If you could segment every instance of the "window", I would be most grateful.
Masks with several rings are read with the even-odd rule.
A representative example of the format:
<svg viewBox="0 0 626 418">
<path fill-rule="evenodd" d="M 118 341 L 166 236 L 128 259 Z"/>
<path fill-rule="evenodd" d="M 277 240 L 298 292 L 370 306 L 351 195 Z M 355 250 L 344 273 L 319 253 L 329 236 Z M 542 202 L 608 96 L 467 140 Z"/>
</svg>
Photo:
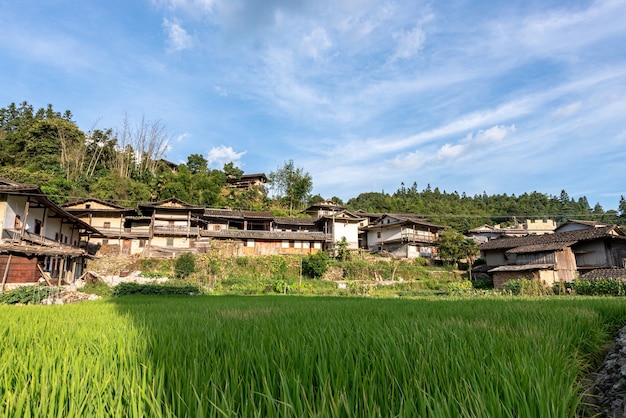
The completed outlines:
<svg viewBox="0 0 626 418">
<path fill-rule="evenodd" d="M 103 239 L 102 241 L 102 245 L 108 245 L 108 241 L 109 243 L 108 239 Z"/>
<path fill-rule="evenodd" d="M 140 239 L 139 242 L 139 248 L 144 248 L 146 243 L 146 240 L 144 239 Z"/>
<path fill-rule="evenodd" d="M 35 229 L 34 231 L 36 235 L 42 235 L 42 227 L 43 225 L 41 220 L 37 219 L 35 221 Z"/>
<path fill-rule="evenodd" d="M 111 227 L 111 223 L 109 222 L 104 222 L 103 227 L 107 229 Z"/>
<path fill-rule="evenodd" d="M 167 238 L 166 241 L 166 246 L 170 247 L 174 246 L 174 238 Z"/>
<path fill-rule="evenodd" d="M 86 209 L 90 209 L 91 208 L 91 204 L 86 204 L 85 207 Z"/>
<path fill-rule="evenodd" d="M 381 233 L 379 230 L 377 233 L 377 238 L 381 238 Z"/>
</svg>

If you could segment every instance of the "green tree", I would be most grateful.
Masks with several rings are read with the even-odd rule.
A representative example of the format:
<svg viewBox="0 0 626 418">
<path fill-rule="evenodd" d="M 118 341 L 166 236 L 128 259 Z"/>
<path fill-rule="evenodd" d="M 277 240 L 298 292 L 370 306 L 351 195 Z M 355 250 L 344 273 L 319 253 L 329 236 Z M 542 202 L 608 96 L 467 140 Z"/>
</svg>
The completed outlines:
<svg viewBox="0 0 626 418">
<path fill-rule="evenodd" d="M 439 251 L 439 255 L 442 260 L 448 264 L 456 268 L 458 262 L 466 256 L 466 252 L 463 247 L 464 246 L 465 238 L 461 233 L 451 228 L 446 228 L 438 238 L 437 243 Z"/>
<path fill-rule="evenodd" d="M 268 180 L 271 185 L 276 197 L 286 202 L 291 216 L 293 208 L 300 208 L 307 202 L 313 187 L 312 179 L 309 173 L 306 173 L 301 167 L 295 167 L 294 162 L 291 160 L 284 163 L 282 168 L 277 168 L 277 170 L 269 174 Z"/>
<path fill-rule="evenodd" d="M 334 253 L 334 257 L 338 260 L 342 261 L 346 261 L 350 259 L 350 252 L 348 248 L 348 243 L 345 235 L 341 240 L 334 243 L 334 247 L 333 249 Z"/>
<path fill-rule="evenodd" d="M 118 202 L 122 205 L 129 206 L 133 206 L 140 202 L 147 202 L 150 198 L 150 190 L 147 185 L 129 178 L 120 176 L 117 172 L 109 172 L 93 184 L 91 188 L 91 195 L 96 198 Z"/>
<path fill-rule="evenodd" d="M 235 166 L 233 162 L 229 162 L 229 163 L 224 164 L 223 169 L 224 174 L 226 175 L 227 179 L 233 179 L 237 180 L 241 178 L 241 176 L 245 173 L 241 169 L 236 166 Z"/>
<path fill-rule="evenodd" d="M 475 262 L 479 252 L 479 248 L 477 244 L 474 240 L 468 238 L 464 238 L 464 240 L 460 244 L 460 250 L 468 264 L 468 269 L 469 279 L 472 280 L 472 272 L 473 266 Z"/>
<path fill-rule="evenodd" d="M 192 174 L 202 173 L 207 171 L 208 167 L 208 160 L 199 154 L 190 154 L 187 159 L 187 166 Z"/>
</svg>

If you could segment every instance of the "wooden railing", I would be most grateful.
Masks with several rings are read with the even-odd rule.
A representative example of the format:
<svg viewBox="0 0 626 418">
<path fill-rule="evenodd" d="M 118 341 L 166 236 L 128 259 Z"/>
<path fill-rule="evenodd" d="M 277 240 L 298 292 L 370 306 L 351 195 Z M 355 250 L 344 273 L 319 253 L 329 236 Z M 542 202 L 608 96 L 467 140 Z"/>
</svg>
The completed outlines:
<svg viewBox="0 0 626 418">
<path fill-rule="evenodd" d="M 155 234 L 185 236 L 185 235 L 196 236 L 199 234 L 199 227 L 175 226 L 154 226 L 153 230 Z"/>
</svg>

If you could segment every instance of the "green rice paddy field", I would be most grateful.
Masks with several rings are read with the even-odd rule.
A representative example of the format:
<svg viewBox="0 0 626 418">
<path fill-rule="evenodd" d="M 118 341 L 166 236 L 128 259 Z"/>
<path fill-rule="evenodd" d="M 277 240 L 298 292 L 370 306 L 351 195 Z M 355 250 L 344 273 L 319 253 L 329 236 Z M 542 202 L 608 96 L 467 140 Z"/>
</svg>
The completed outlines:
<svg viewBox="0 0 626 418">
<path fill-rule="evenodd" d="M 514 417 L 572 417 L 581 411 L 582 377 L 603 359 L 602 347 L 626 321 L 626 302 L 617 298 L 571 298 L 393 299 L 268 296 L 259 297 L 207 296 L 190 297 L 128 296 L 66 306 L 0 306 L 0 413 L 12 417 L 65 417 L 90 416 L 171 417 L 241 416 L 246 417 L 299 416 Z"/>
</svg>

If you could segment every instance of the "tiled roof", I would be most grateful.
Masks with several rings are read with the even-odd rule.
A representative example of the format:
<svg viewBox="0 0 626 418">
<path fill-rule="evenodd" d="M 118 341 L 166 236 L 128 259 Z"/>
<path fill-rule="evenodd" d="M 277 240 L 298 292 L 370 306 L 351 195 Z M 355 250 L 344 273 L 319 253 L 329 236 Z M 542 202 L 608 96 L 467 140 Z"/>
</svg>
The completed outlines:
<svg viewBox="0 0 626 418">
<path fill-rule="evenodd" d="M 20 183 L 4 178 L 0 178 L 0 191 L 14 192 L 25 191 L 37 191 L 40 195 L 41 193 L 38 186 L 30 184 L 26 184 Z"/>
<path fill-rule="evenodd" d="M 139 206 L 140 208 L 155 209 L 170 209 L 201 210 L 206 209 L 202 206 L 198 206 L 189 204 L 177 198 L 173 197 L 161 201 L 141 204 Z"/>
<path fill-rule="evenodd" d="M 274 215 L 270 212 L 245 211 L 242 210 L 241 213 L 244 218 L 253 219 L 263 219 L 270 220 L 274 219 Z"/>
<path fill-rule="evenodd" d="M 312 241 L 324 241 L 326 238 L 326 234 L 317 231 L 309 232 L 276 231 L 235 230 L 206 231 L 201 231 L 201 236 L 205 237 L 224 238 L 249 239 L 261 239 L 271 241 L 289 240 Z"/>
<path fill-rule="evenodd" d="M 489 270 L 488 273 L 499 272 L 508 272 L 529 271 L 550 269 L 554 269 L 554 264 L 524 264 L 522 265 L 505 265 L 494 268 Z"/>
<path fill-rule="evenodd" d="M 315 226 L 315 219 L 308 217 L 303 218 L 283 217 L 275 217 L 274 220 L 276 224 L 283 225 L 288 225 L 311 226 Z"/>
<path fill-rule="evenodd" d="M 95 202 L 112 207 L 110 208 L 126 211 L 134 211 L 133 208 L 124 207 L 108 201 L 96 198 L 85 198 L 83 199 L 75 200 L 62 205 L 63 209 L 70 211 L 74 209 L 68 207 L 78 205 L 85 203 L 91 202 Z M 94 208 L 87 209 L 83 208 L 75 209 L 76 210 L 99 210 Z M 107 210 L 105 209 L 98 209 L 101 210 Z"/>
<path fill-rule="evenodd" d="M 555 242 L 543 244 L 526 245 L 514 248 L 507 251 L 507 253 L 516 253 L 518 254 L 523 253 L 533 253 L 547 251 L 552 251 L 561 250 L 572 245 L 576 244 L 577 241 L 573 241 L 569 242 Z"/>
<path fill-rule="evenodd" d="M 240 210 L 218 209 L 208 209 L 208 208 L 204 210 L 204 217 L 224 219 L 258 219 L 271 220 L 275 218 L 271 212 L 266 212 L 244 211 Z"/>
<path fill-rule="evenodd" d="M 582 275 L 581 279 L 589 280 L 608 279 L 626 279 L 626 268 L 602 268 L 592 270 Z"/>
<path fill-rule="evenodd" d="M 504 237 L 488 241 L 480 246 L 480 250 L 484 251 L 489 250 L 509 250 L 518 247 L 540 245 L 554 245 L 554 243 L 572 243 L 603 238 L 617 238 L 626 239 L 626 236 L 614 225 L 612 226 L 600 227 L 563 232 L 551 234 L 537 235 L 530 235 L 522 237 Z M 614 231 L 618 235 L 611 235 Z"/>
<path fill-rule="evenodd" d="M 435 224 L 427 221 L 420 215 L 404 213 L 386 213 L 375 223 L 370 225 L 363 229 L 378 229 L 381 227 L 391 227 L 399 225 L 396 223 L 383 224 L 382 221 L 385 217 L 391 217 L 397 219 L 402 222 L 412 223 L 435 228 L 440 229 L 444 229 L 445 227 L 441 225 Z"/>
<path fill-rule="evenodd" d="M 609 226 L 605 223 L 604 223 L 596 221 L 574 220 L 568 220 L 568 221 L 556 228 L 556 231 L 567 225 L 576 224 L 588 226 L 592 227 L 596 227 Z"/>
</svg>

